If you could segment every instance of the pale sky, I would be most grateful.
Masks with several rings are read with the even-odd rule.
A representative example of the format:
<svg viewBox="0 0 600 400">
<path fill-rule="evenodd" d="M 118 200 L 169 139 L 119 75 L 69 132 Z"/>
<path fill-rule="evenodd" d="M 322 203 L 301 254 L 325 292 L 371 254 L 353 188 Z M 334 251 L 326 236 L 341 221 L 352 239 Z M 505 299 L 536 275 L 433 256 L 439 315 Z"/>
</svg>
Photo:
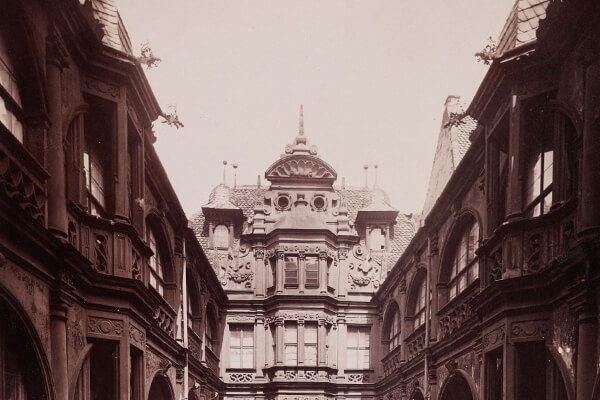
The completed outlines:
<svg viewBox="0 0 600 400">
<path fill-rule="evenodd" d="M 393 206 L 405 213 L 418 212 L 422 209 L 445 100 L 448 95 L 459 95 L 466 105 L 470 102 L 488 67 L 476 61 L 474 54 L 486 45 L 489 37 L 497 39 L 514 0 L 169 0 L 118 0 L 119 9 L 136 53 L 145 41 L 162 60 L 158 67 L 145 72 L 163 111 L 175 103 L 184 128 L 177 130 L 156 120 L 154 127 L 158 139 L 155 146 L 186 213 L 190 216 L 207 203 L 210 190 L 222 181 L 223 160 L 228 160 L 227 183 L 233 185 L 233 163 L 237 163 L 237 184 L 256 184 L 258 174 L 265 186 L 264 172 L 281 154 L 298 133 L 299 105 L 304 104 L 305 133 L 310 144 L 318 145 L 320 156 L 338 172 L 337 186 L 346 177 L 346 186 L 365 186 L 364 164 L 368 164 L 369 186 L 374 184 L 373 165 L 378 164 L 378 184 L 389 194 Z"/>
</svg>

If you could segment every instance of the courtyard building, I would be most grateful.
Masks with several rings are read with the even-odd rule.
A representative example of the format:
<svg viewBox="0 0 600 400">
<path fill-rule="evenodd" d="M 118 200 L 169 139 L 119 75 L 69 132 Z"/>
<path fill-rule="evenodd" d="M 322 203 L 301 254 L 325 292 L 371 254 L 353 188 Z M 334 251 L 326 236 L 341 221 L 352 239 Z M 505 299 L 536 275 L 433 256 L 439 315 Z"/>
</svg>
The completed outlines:
<svg viewBox="0 0 600 400">
<path fill-rule="evenodd" d="M 269 155 L 271 164 L 254 185 L 229 185 L 224 177 L 188 219 L 154 148 L 153 122 L 179 123 L 160 108 L 142 69 L 153 57 L 134 52 L 114 0 L 0 1 L 0 392 L 3 399 L 92 400 L 194 400 L 399 400 L 600 399 L 598 318 L 600 261 L 600 7 L 595 0 L 517 0 L 495 45 L 477 56 L 490 67 L 471 104 L 464 106 L 454 94 L 447 97 L 423 212 L 409 215 L 395 208 L 377 182 L 359 187 L 346 185 L 305 133 L 302 107 L 297 133 L 290 122 L 289 144 L 281 143 L 282 153 Z"/>
</svg>

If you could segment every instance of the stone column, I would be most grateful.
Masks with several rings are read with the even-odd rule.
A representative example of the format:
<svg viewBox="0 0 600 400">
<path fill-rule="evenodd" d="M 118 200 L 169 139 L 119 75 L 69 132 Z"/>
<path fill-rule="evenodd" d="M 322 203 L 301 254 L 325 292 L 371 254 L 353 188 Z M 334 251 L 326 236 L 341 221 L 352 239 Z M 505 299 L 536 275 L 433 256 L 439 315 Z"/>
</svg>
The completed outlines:
<svg viewBox="0 0 600 400">
<path fill-rule="evenodd" d="M 522 201 L 523 184 L 521 151 L 522 147 L 522 114 L 521 99 L 519 95 L 513 93 L 511 96 L 509 128 L 509 151 L 508 158 L 509 166 L 508 179 L 507 202 L 506 208 L 507 212 L 507 219 L 519 219 L 522 215 L 522 210 L 523 206 Z"/>
<path fill-rule="evenodd" d="M 282 318 L 278 318 L 275 322 L 276 330 L 276 341 L 275 346 L 276 350 L 275 359 L 275 365 L 283 365 L 284 361 L 284 321 Z"/>
<path fill-rule="evenodd" d="M 129 183 L 127 178 L 128 164 L 128 113 L 126 101 L 126 95 L 122 95 L 117 104 L 115 145 L 116 143 L 116 164 L 114 167 L 114 187 L 115 193 L 114 200 L 115 204 L 114 211 L 114 220 L 129 221 L 129 206 L 130 202 L 128 196 L 129 191 L 128 188 Z"/>
<path fill-rule="evenodd" d="M 276 255 L 276 293 L 283 293 L 284 285 L 284 252 L 280 250 L 277 250 Z"/>
<path fill-rule="evenodd" d="M 52 155 L 47 158 L 47 168 L 50 176 L 47 187 L 48 201 L 48 227 L 56 236 L 67 238 L 66 190 L 66 179 L 65 162 L 64 141 L 62 121 L 62 69 L 66 66 L 65 51 L 57 36 L 51 35 L 47 40 L 46 79 L 47 77 L 48 108 L 50 127 L 48 131 L 48 138 L 47 154 Z"/>
<path fill-rule="evenodd" d="M 499 189 L 500 169 L 499 149 L 496 141 L 488 137 L 486 131 L 485 148 L 485 165 L 486 170 L 485 177 L 487 213 L 487 218 L 484 218 L 484 226 L 482 230 L 484 238 L 492 236 L 495 229 L 500 225 L 499 217 L 499 211 L 500 203 L 507 200 L 503 198 L 499 198 Z"/>
<path fill-rule="evenodd" d="M 67 339 L 67 330 L 68 310 L 69 306 L 65 300 L 60 298 L 53 299 L 50 312 L 51 360 L 51 366 L 56 392 L 56 400 L 69 400 L 68 360 Z"/>
<path fill-rule="evenodd" d="M 591 399 L 596 377 L 597 333 L 597 318 L 591 306 L 580 309 L 577 316 L 578 333 L 577 342 L 577 366 L 576 389 L 576 399 Z"/>
<path fill-rule="evenodd" d="M 303 293 L 305 289 L 306 275 L 306 255 L 303 251 L 298 254 L 298 283 L 299 293 Z"/>
<path fill-rule="evenodd" d="M 600 227 L 600 185 L 597 184 L 600 182 L 600 140 L 598 140 L 600 133 L 600 121 L 596 114 L 600 101 L 597 94 L 600 93 L 600 62 L 586 67 L 583 132 L 583 146 L 582 165 L 580 169 L 582 174 L 580 182 L 581 197 L 579 208 L 579 229 L 578 234 L 581 236 L 590 233 L 596 233 Z"/>
<path fill-rule="evenodd" d="M 299 319 L 297 323 L 297 357 L 298 365 L 304 365 L 305 358 L 304 355 L 304 345 L 305 341 L 304 328 L 305 327 L 304 322 L 306 322 L 302 319 Z"/>
<path fill-rule="evenodd" d="M 326 356 L 327 343 L 326 342 L 326 324 L 324 319 L 318 319 L 318 331 L 317 344 L 318 342 L 317 354 L 318 366 L 321 367 L 326 366 L 327 357 Z"/>
<path fill-rule="evenodd" d="M 406 298 L 406 294 L 407 290 L 405 277 L 401 279 L 399 286 L 400 297 L 399 302 L 399 315 L 398 317 L 400 321 L 400 344 L 401 342 L 400 356 L 401 360 L 407 360 L 407 347 L 405 341 L 407 329 L 405 322 Z"/>
<path fill-rule="evenodd" d="M 328 272 L 327 259 L 327 252 L 319 252 L 319 285 L 320 293 L 324 294 L 327 293 L 328 282 L 327 281 Z"/>
<path fill-rule="evenodd" d="M 346 356 L 347 348 L 346 350 L 347 337 L 347 333 L 346 316 L 343 314 L 339 314 L 337 322 L 338 326 L 338 339 L 337 343 L 338 363 L 339 377 L 341 374 L 341 379 L 345 374 L 345 369 L 347 368 L 346 361 Z"/>
<path fill-rule="evenodd" d="M 255 288 L 255 293 L 257 297 L 264 297 L 266 292 L 266 269 L 264 255 L 265 251 L 263 247 L 254 247 L 255 267 L 255 274 L 254 272 L 255 280 L 254 284 Z"/>
<path fill-rule="evenodd" d="M 265 321 L 263 315 L 257 315 L 255 321 L 255 339 L 256 359 L 256 363 L 255 367 L 256 371 L 256 378 L 263 378 L 263 368 L 266 364 L 266 353 L 268 349 L 265 332 Z"/>
</svg>

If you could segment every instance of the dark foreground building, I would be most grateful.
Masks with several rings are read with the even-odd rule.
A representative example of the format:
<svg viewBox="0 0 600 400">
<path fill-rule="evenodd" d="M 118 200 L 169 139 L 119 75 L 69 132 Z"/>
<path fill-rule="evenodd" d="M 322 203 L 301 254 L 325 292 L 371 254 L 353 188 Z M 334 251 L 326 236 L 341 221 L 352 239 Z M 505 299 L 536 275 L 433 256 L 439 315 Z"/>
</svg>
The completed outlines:
<svg viewBox="0 0 600 400">
<path fill-rule="evenodd" d="M 405 400 L 414 399 L 600 399 L 599 364 L 600 93 L 600 5 L 594 0 L 518 0 L 495 47 L 479 55 L 492 65 L 471 104 L 464 111 L 454 96 L 448 97 L 424 211 L 420 216 L 408 216 L 393 208 L 382 189 L 347 187 L 307 140 L 303 129 L 264 173 L 268 184 L 251 186 L 217 186 L 190 226 L 153 148 L 152 122 L 163 115 L 139 65 L 148 59 L 135 57 L 113 0 L 0 1 L 0 392 L 3 399 L 95 400 L 130 399 L 328 400 L 337 399 Z"/>
</svg>

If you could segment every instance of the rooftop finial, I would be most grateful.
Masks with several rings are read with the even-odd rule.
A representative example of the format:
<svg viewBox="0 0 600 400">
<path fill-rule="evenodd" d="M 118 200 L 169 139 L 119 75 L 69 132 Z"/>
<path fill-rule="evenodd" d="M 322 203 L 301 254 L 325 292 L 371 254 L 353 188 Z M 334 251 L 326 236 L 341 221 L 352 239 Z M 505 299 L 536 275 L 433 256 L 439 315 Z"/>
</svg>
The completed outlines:
<svg viewBox="0 0 600 400">
<path fill-rule="evenodd" d="M 299 127 L 299 136 L 304 136 L 304 127 L 303 108 L 303 104 L 301 104 L 300 107 Z"/>
<path fill-rule="evenodd" d="M 223 173 L 222 184 L 225 185 L 226 185 L 226 167 L 228 162 L 225 160 L 222 161 L 223 165 Z"/>
<path fill-rule="evenodd" d="M 366 163 L 364 166 L 363 164 L 363 168 L 365 172 L 365 188 L 368 188 L 368 174 L 367 172 L 369 167 Z"/>
<path fill-rule="evenodd" d="M 377 163 L 374 164 L 375 171 L 374 188 L 378 188 L 378 167 L 379 167 Z"/>
<path fill-rule="evenodd" d="M 234 180 L 233 187 L 235 188 L 237 185 L 237 171 L 238 165 L 237 163 L 233 163 L 232 166 L 234 170 Z"/>
</svg>

